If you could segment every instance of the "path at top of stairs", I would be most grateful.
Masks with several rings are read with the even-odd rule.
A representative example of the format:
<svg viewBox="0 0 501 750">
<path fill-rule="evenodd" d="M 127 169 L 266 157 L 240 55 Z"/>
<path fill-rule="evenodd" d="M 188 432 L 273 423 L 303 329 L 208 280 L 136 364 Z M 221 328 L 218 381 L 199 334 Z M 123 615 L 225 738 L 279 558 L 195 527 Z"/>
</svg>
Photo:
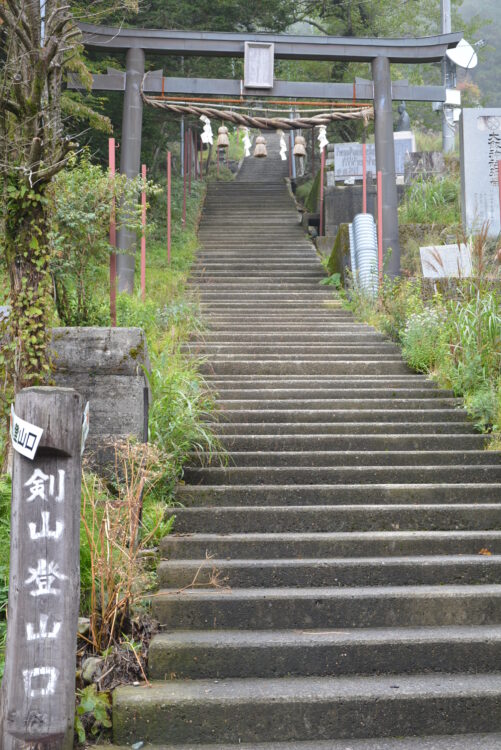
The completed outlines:
<svg viewBox="0 0 501 750">
<path fill-rule="evenodd" d="M 279 159 L 277 136 L 268 135 L 268 159 L 247 159 L 235 182 L 210 184 L 200 230 L 201 248 L 192 275 L 192 286 L 199 297 L 207 329 L 185 349 L 204 359 L 205 378 L 218 395 L 219 415 L 213 426 L 228 455 L 207 465 L 194 457 L 179 488 L 175 532 L 162 541 L 158 591 L 152 608 L 163 629 L 150 645 L 149 664 L 150 687 L 123 687 L 114 692 L 114 739 L 117 744 L 152 743 L 142 750 L 453 750 L 493 750 L 501 746 L 501 454 L 484 450 L 486 438 L 476 433 L 454 395 L 407 369 L 396 346 L 370 327 L 357 322 L 319 281 L 325 276 L 314 249 L 303 232 L 285 183 L 287 164 Z"/>
</svg>

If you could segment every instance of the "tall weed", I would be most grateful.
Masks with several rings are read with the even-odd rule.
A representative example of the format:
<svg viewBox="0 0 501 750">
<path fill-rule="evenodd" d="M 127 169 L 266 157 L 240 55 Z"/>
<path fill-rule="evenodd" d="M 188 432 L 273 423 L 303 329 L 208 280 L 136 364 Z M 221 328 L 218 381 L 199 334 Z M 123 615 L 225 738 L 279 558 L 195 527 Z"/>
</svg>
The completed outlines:
<svg viewBox="0 0 501 750">
<path fill-rule="evenodd" d="M 159 528 L 164 521 L 163 512 L 154 514 L 150 511 L 148 519 L 155 524 L 148 529 L 143 518 L 144 495 L 155 485 L 160 475 L 159 468 L 162 458 L 152 446 L 126 441 L 115 446 L 115 486 L 112 492 L 98 476 L 84 474 L 82 488 L 82 535 L 84 539 L 82 565 L 82 583 L 83 609 L 90 616 L 90 631 L 89 640 L 95 653 L 100 653 L 111 646 L 124 632 L 128 632 L 132 611 L 150 587 L 147 572 L 143 563 L 142 553 L 157 535 Z"/>
<path fill-rule="evenodd" d="M 461 220 L 459 198 L 459 185 L 458 180 L 452 177 L 436 177 L 432 179 L 419 178 L 413 181 L 411 186 L 407 190 L 404 201 L 399 210 L 399 218 L 402 223 L 431 224 L 445 224 L 451 227 L 458 226 Z"/>
</svg>

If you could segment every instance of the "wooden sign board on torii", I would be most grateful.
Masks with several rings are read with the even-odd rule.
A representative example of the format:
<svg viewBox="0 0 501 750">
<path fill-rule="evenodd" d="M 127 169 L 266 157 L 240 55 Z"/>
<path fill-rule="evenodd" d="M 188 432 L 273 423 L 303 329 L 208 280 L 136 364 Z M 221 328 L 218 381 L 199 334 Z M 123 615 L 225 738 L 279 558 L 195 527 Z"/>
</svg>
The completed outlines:
<svg viewBox="0 0 501 750">
<path fill-rule="evenodd" d="M 463 37 L 458 33 L 411 39 L 366 39 L 313 36 L 135 29 L 105 27 L 81 24 L 83 43 L 87 48 L 110 52 L 126 51 L 126 72 L 109 70 L 107 74 L 94 76 L 93 90 L 121 90 L 125 92 L 124 100 L 120 170 L 130 178 L 139 174 L 141 149 L 142 107 L 141 86 L 148 93 L 239 96 L 243 95 L 322 99 L 373 100 L 375 116 L 375 140 L 377 168 L 382 174 L 383 210 L 383 252 L 391 251 L 388 262 L 388 275 L 397 276 L 400 272 L 400 252 L 398 230 L 398 210 L 393 139 L 393 100 L 446 102 L 446 89 L 441 86 L 412 86 L 405 81 L 391 82 L 390 63 L 417 64 L 427 62 L 442 62 L 448 49 L 456 47 Z M 287 59 L 369 62 L 372 68 L 373 81 L 357 79 L 354 84 L 276 81 L 267 77 L 247 81 L 248 87 L 240 80 L 192 78 L 164 78 L 161 70 L 150 73 L 145 77 L 145 54 L 149 52 L 186 56 L 245 57 L 246 50 L 259 49 L 261 59 Z M 132 291 L 134 279 L 134 256 L 126 252 L 133 246 L 135 235 L 121 229 L 116 246 L 125 252 L 117 257 L 118 287 L 120 291 Z M 256 70 L 249 64 L 248 75 L 256 74 Z M 255 85 L 262 80 L 263 89 Z"/>
</svg>

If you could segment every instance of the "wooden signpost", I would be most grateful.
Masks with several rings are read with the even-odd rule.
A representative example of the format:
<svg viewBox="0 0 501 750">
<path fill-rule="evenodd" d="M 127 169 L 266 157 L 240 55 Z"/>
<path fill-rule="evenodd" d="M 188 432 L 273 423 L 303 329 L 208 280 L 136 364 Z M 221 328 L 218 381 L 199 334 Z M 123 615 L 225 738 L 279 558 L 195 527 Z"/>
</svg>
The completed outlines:
<svg viewBox="0 0 501 750">
<path fill-rule="evenodd" d="M 13 468 L 10 571 L 6 660 L 1 703 L 1 750 L 69 750 L 73 745 L 73 728 L 75 705 L 75 668 L 79 599 L 79 554 L 81 475 L 83 399 L 74 389 L 36 387 L 25 389 L 17 395 L 12 417 Z"/>
</svg>

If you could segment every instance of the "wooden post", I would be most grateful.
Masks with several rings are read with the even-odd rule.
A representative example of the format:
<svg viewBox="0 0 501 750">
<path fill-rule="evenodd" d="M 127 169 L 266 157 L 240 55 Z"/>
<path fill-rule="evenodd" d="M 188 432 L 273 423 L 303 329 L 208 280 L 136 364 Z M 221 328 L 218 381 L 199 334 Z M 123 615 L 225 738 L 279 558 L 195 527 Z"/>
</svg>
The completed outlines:
<svg viewBox="0 0 501 750">
<path fill-rule="evenodd" d="M 73 746 L 73 728 L 75 705 L 76 644 L 79 608 L 79 554 L 83 399 L 75 390 L 68 388 L 35 387 L 22 390 L 16 397 L 12 432 L 13 454 L 10 573 L 5 674 L 2 685 L 2 750 L 70 750 Z M 32 459 L 18 452 L 33 446 L 36 431 L 32 426 L 43 429 L 38 449 Z"/>
<path fill-rule="evenodd" d="M 144 188 L 141 195 L 141 222 L 142 226 L 141 243 L 141 259 L 140 257 L 141 265 L 140 275 L 141 287 L 141 297 L 144 303 L 146 296 L 145 286 L 146 282 L 146 192 Z M 141 173 L 143 182 L 146 182 L 146 165 L 142 165 Z"/>
<path fill-rule="evenodd" d="M 320 203 L 319 236 L 323 236 L 323 227 L 324 223 L 323 219 L 324 199 L 324 181 L 325 161 L 326 147 L 324 147 L 321 152 L 320 180 Z"/>
<path fill-rule="evenodd" d="M 110 312 L 111 326 L 115 328 L 117 324 L 116 307 L 116 252 L 110 253 Z M 110 213 L 110 221 L 109 238 L 110 246 L 116 248 L 116 211 L 115 200 L 113 197 Z M 109 172 L 111 177 L 115 176 L 116 171 L 115 156 L 116 152 L 115 147 L 115 138 L 109 138 Z"/>
<path fill-rule="evenodd" d="M 377 213 L 378 219 L 377 226 L 378 248 L 379 283 L 382 284 L 383 278 L 383 209 L 382 180 L 382 172 L 378 170 L 377 175 Z"/>
<path fill-rule="evenodd" d="M 169 150 L 167 153 L 167 260 L 169 264 L 171 260 L 171 161 L 171 153 Z"/>
<path fill-rule="evenodd" d="M 200 180 L 204 179 L 203 178 L 203 145 L 201 142 L 199 151 L 200 163 L 199 172 L 200 170 Z"/>
<path fill-rule="evenodd" d="M 311 131 L 311 171 L 312 177 L 314 180 L 315 176 L 315 133 L 313 128 Z"/>
</svg>

